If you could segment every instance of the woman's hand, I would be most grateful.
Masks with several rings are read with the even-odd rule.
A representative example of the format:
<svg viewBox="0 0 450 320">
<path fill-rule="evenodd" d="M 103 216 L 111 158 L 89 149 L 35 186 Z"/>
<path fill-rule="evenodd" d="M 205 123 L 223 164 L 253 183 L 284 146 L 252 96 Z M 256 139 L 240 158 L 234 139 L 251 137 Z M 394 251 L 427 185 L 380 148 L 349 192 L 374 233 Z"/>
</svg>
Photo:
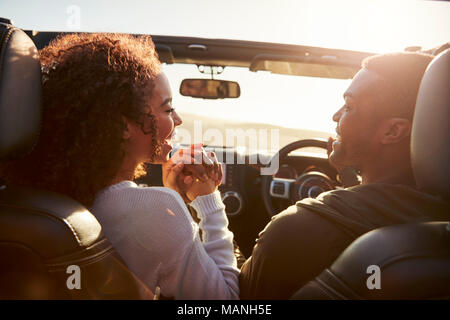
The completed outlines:
<svg viewBox="0 0 450 320">
<path fill-rule="evenodd" d="M 164 186 L 168 187 L 178 192 L 183 198 L 185 202 L 189 202 L 193 200 L 199 195 L 204 195 L 215 191 L 221 182 L 223 173 L 221 165 L 213 152 L 209 153 L 204 151 L 201 144 L 191 145 L 191 148 L 178 150 L 169 160 L 162 165 L 163 171 L 163 182 Z M 212 180 L 215 187 L 210 187 Z M 189 197 L 186 195 L 189 189 Z"/>
<path fill-rule="evenodd" d="M 216 156 L 214 152 L 211 152 L 206 154 L 212 164 L 205 165 L 204 167 L 207 172 L 207 179 L 201 180 L 197 178 L 193 178 L 193 182 L 187 186 L 186 191 L 186 197 L 191 201 L 195 200 L 195 198 L 212 193 L 217 190 L 219 185 L 221 184 L 223 173 L 222 166 L 217 160 Z M 186 165 L 184 169 L 189 170 L 190 165 Z"/>
<path fill-rule="evenodd" d="M 190 203 L 194 200 L 199 196 L 207 195 L 212 193 L 217 190 L 217 187 L 214 180 L 208 177 L 205 181 L 196 178 L 187 188 L 186 193 L 187 200 L 188 199 Z"/>
<path fill-rule="evenodd" d="M 183 162 L 174 163 L 170 159 L 162 164 L 162 175 L 163 185 L 176 191 L 180 194 L 185 202 L 189 201 L 186 196 L 185 191 L 180 189 L 177 182 L 184 166 Z M 192 181 L 187 181 L 188 183 L 192 183 Z"/>
</svg>

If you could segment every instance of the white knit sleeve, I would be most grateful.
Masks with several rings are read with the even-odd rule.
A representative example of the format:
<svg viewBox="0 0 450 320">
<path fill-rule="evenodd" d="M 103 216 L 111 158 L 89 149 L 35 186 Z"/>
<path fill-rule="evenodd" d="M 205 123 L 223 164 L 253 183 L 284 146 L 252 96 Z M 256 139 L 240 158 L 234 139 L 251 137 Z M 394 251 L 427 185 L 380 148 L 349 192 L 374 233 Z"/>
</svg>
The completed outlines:
<svg viewBox="0 0 450 320">
<path fill-rule="evenodd" d="M 239 272 L 233 250 L 233 235 L 227 228 L 228 222 L 220 196 L 218 192 L 197 198 L 191 205 L 196 209 L 201 220 L 200 225 L 204 235 L 202 243 L 199 234 L 198 225 L 194 222 L 186 206 L 179 195 L 175 191 L 165 188 L 152 188 L 151 197 L 145 196 L 150 190 L 141 190 L 137 193 L 142 193 L 136 204 L 141 208 L 135 212 L 128 212 L 134 215 L 132 231 L 133 237 L 140 249 L 140 253 L 136 252 L 135 261 L 149 261 L 149 265 L 158 263 L 157 284 L 160 288 L 163 295 L 177 299 L 239 299 L 238 276 Z M 146 266 L 140 265 L 140 270 Z"/>
<path fill-rule="evenodd" d="M 234 280 L 239 274 L 236 258 L 234 254 L 233 233 L 228 230 L 228 220 L 225 211 L 225 206 L 222 201 L 219 190 L 209 195 L 197 197 L 190 205 L 195 209 L 200 220 L 199 226 L 202 231 L 203 245 L 206 252 L 219 268 L 220 268 L 225 281 L 230 289 L 229 295 L 225 298 L 238 298 L 239 292 L 237 281 Z"/>
</svg>

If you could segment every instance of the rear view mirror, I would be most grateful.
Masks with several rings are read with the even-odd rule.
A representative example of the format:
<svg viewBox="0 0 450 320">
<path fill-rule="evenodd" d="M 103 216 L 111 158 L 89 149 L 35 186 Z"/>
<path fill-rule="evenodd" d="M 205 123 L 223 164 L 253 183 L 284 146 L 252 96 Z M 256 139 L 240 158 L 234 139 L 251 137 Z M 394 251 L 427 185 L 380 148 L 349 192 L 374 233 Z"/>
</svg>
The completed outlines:
<svg viewBox="0 0 450 320">
<path fill-rule="evenodd" d="M 209 79 L 184 79 L 180 86 L 180 94 L 184 96 L 189 96 L 197 98 L 212 99 L 234 98 L 238 98 L 240 95 L 240 85 L 236 82 L 223 80 Z"/>
</svg>

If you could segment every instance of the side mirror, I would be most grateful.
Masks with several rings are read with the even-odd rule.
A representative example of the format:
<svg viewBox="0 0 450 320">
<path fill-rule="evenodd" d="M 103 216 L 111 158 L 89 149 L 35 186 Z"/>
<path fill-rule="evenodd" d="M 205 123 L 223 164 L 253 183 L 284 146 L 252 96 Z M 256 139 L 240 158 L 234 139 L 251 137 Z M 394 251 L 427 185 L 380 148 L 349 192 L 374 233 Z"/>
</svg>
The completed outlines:
<svg viewBox="0 0 450 320">
<path fill-rule="evenodd" d="M 240 87 L 238 83 L 233 81 L 222 80 L 208 79 L 184 79 L 180 86 L 180 94 L 184 96 L 189 96 L 197 98 L 210 99 L 237 98 L 240 96 Z"/>
</svg>

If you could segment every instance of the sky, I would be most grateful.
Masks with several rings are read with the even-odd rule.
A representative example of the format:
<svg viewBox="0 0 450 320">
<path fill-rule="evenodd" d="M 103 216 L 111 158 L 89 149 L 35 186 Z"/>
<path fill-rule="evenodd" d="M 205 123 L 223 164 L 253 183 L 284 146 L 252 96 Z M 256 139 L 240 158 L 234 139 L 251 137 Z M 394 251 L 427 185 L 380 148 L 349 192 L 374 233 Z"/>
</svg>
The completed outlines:
<svg viewBox="0 0 450 320">
<path fill-rule="evenodd" d="M 212 37 L 289 43 L 375 52 L 399 50 L 412 45 L 421 45 L 425 48 L 436 46 L 450 38 L 450 5 L 447 1 L 383 0 L 303 0 L 229 0 L 225 1 L 211 0 L 146 0 L 142 1 L 130 0 L 126 1 L 120 0 L 44 0 L 40 1 L 18 0 L 0 0 L 0 15 L 13 19 L 16 25 L 23 28 L 34 28 L 52 30 L 78 30 L 70 26 L 68 9 L 75 4 L 80 8 L 80 28 L 84 31 L 107 31 Z"/>
<path fill-rule="evenodd" d="M 450 40 L 450 2 L 443 1 L 385 0 L 342 0 L 338 1 L 308 0 L 226 0 L 194 0 L 120 1 L 114 0 L 88 1 L 60 0 L 37 1 L 21 0 L 0 0 L 0 16 L 11 18 L 16 26 L 26 29 L 65 31 L 120 32 L 236 39 L 285 43 L 381 53 L 401 50 L 409 46 L 421 46 L 426 49 L 437 46 Z M 259 121 L 291 127 L 299 127 L 333 132 L 335 128 L 330 119 L 333 112 L 340 106 L 342 93 L 349 81 L 307 81 L 298 76 L 295 81 L 287 80 L 286 76 L 258 75 L 236 70 L 226 70 L 221 78 L 240 81 L 243 92 L 240 102 L 246 102 L 245 108 L 230 99 L 216 102 L 217 107 L 208 108 L 208 114 L 215 117 L 231 118 L 239 111 L 239 119 L 245 121 Z M 178 91 L 178 84 L 184 75 L 191 77 L 202 77 L 196 70 L 188 69 L 179 70 L 167 65 L 166 69 L 174 94 Z M 205 101 L 183 97 L 174 97 L 182 112 L 205 113 Z M 257 99 L 249 93 L 255 77 L 260 81 L 258 90 L 274 92 L 273 99 Z M 285 88 L 299 93 L 283 102 L 275 96 Z M 269 110 L 278 104 L 283 106 L 283 111 L 275 114 Z M 284 88 L 273 90 L 273 81 L 284 84 Z M 298 106 L 321 106 L 303 109 Z M 267 109 L 260 109 L 265 102 Z"/>
</svg>

